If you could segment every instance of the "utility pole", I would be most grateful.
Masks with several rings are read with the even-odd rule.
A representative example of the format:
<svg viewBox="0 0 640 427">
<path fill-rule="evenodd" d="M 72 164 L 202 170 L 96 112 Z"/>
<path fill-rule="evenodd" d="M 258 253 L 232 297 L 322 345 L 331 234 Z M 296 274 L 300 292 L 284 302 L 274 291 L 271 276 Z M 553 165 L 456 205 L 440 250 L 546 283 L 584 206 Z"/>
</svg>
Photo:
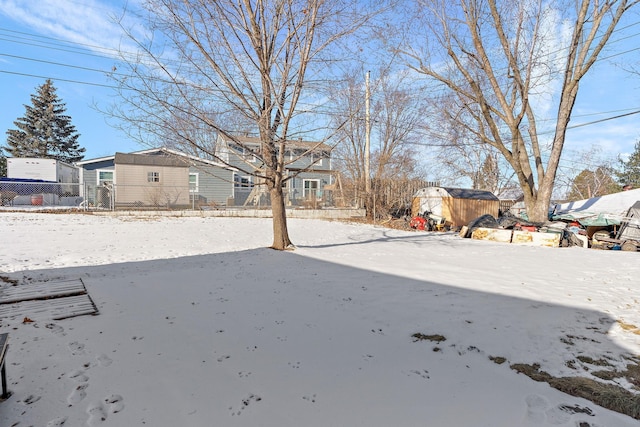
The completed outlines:
<svg viewBox="0 0 640 427">
<path fill-rule="evenodd" d="M 367 70 L 365 84 L 365 126 L 365 162 L 364 166 L 365 178 L 365 186 L 366 200 L 368 201 L 371 194 L 370 162 L 370 71 Z"/>
</svg>

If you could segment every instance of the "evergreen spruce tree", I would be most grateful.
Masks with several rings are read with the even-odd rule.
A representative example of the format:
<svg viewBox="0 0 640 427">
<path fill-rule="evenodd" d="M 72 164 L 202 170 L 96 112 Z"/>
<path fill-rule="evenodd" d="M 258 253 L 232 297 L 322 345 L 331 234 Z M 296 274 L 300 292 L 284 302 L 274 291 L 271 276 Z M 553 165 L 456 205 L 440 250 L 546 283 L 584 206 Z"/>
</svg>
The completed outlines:
<svg viewBox="0 0 640 427">
<path fill-rule="evenodd" d="M 6 158 L 2 153 L 2 151 L 0 148 L 0 177 L 6 177 L 7 173 L 6 166 L 7 168 Z"/>
<path fill-rule="evenodd" d="M 58 97 L 52 81 L 48 79 L 45 83 L 37 88 L 37 92 L 31 95 L 31 105 L 25 105 L 26 111 L 25 116 L 17 119 L 13 124 L 18 128 L 7 130 L 7 146 L 2 147 L 9 156 L 16 157 L 31 157 L 55 159 L 69 163 L 83 160 L 85 149 L 80 147 L 77 141 L 80 136 L 71 122 L 71 118 L 65 114 L 66 106 Z"/>
<path fill-rule="evenodd" d="M 620 163 L 620 170 L 617 174 L 618 181 L 623 187 L 628 185 L 634 188 L 640 188 L 640 140 L 636 142 L 634 151 L 626 161 L 619 159 Z"/>
</svg>

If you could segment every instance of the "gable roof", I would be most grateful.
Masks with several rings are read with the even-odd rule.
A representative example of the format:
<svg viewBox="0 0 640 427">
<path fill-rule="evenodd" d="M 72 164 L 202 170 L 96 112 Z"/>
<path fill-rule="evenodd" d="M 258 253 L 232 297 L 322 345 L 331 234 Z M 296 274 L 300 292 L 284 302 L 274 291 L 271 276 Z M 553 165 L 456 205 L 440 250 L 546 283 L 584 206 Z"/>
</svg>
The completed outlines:
<svg viewBox="0 0 640 427">
<path fill-rule="evenodd" d="M 298 148 L 307 150 L 320 151 L 327 151 L 329 152 L 334 148 L 327 144 L 315 141 L 291 140 L 287 140 L 286 143 L 287 147 L 294 148 Z M 251 136 L 233 136 L 233 139 L 228 138 L 223 135 L 218 136 L 227 143 L 231 142 L 231 143 L 235 142 L 240 144 L 253 145 L 260 145 L 261 141 L 260 138 Z"/>
<path fill-rule="evenodd" d="M 500 200 L 513 200 L 518 201 L 523 200 L 524 196 L 522 189 L 519 187 L 507 187 L 500 190 L 496 195 Z"/>
<path fill-rule="evenodd" d="M 160 154 L 162 153 L 171 156 L 182 158 L 182 163 L 188 165 L 196 165 L 192 163 L 195 162 L 235 171 L 236 169 L 219 162 L 202 158 L 175 150 L 164 147 L 158 147 L 160 148 L 155 148 L 137 151 L 130 153 L 125 154 L 137 155 L 151 155 L 155 153 Z M 112 156 L 108 156 L 75 162 L 74 165 L 81 166 L 88 164 L 97 163 L 111 160 L 115 162 L 116 154 L 124 154 L 126 153 L 117 153 Z"/>
</svg>

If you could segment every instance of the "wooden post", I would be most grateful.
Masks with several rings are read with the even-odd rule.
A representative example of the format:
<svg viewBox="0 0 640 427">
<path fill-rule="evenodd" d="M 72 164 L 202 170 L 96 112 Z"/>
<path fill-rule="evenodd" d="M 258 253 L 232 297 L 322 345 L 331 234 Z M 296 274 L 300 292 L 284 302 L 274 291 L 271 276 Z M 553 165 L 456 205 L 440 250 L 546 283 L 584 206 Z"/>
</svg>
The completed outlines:
<svg viewBox="0 0 640 427">
<path fill-rule="evenodd" d="M 3 399 L 7 399 L 10 395 L 7 389 L 6 378 L 5 357 L 8 346 L 8 333 L 0 334 L 0 369 L 2 388 L 2 394 L 0 397 Z"/>
</svg>

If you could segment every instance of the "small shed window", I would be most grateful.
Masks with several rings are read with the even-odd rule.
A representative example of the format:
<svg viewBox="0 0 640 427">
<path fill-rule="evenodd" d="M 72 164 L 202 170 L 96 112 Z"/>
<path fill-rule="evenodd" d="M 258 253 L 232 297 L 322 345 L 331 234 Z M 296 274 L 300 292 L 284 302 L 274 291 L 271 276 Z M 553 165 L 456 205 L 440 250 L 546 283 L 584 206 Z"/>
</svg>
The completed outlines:
<svg viewBox="0 0 640 427">
<path fill-rule="evenodd" d="M 148 172 L 147 177 L 148 175 L 148 182 L 159 182 L 160 180 L 160 173 L 158 172 Z"/>
</svg>

